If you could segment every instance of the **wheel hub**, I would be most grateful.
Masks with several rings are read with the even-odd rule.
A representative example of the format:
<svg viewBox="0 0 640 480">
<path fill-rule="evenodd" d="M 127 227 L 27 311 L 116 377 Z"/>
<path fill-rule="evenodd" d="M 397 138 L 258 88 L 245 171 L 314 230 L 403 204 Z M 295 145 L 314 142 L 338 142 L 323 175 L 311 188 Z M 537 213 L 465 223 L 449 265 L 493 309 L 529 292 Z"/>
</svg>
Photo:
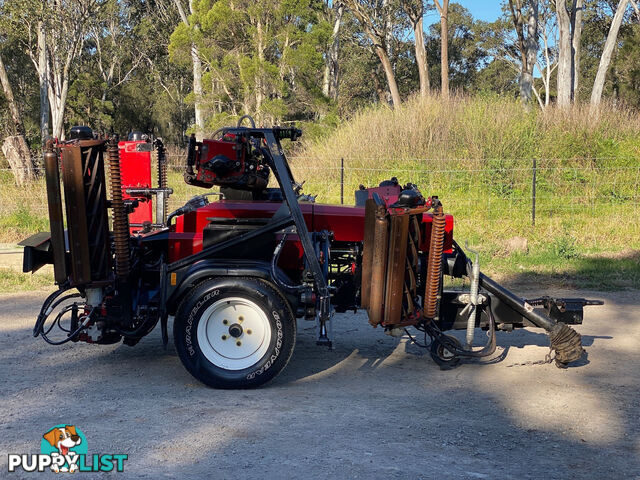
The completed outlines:
<svg viewBox="0 0 640 480">
<path fill-rule="evenodd" d="M 229 327 L 229 333 L 232 337 L 237 338 L 238 338 L 243 334 L 243 330 L 241 325 L 235 323 Z"/>
<path fill-rule="evenodd" d="M 251 367 L 259 362 L 266 353 L 272 338 L 271 324 L 264 310 L 251 300 L 241 297 L 228 297 L 215 302 L 204 311 L 198 324 L 197 333 L 198 345 L 205 357 L 216 366 L 228 370 L 240 370 Z"/>
</svg>

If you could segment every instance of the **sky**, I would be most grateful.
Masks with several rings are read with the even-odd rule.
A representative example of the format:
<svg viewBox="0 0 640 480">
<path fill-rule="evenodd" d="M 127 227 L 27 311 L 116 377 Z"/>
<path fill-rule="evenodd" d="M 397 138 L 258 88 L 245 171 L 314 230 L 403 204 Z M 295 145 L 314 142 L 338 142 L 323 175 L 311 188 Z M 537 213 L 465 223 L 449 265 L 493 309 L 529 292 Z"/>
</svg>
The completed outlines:
<svg viewBox="0 0 640 480">
<path fill-rule="evenodd" d="M 502 14 L 501 5 L 501 0 L 451 0 L 451 3 L 456 3 L 460 4 L 470 11 L 474 18 L 477 19 L 487 21 L 494 21 Z M 434 11 L 425 16 L 425 23 L 429 24 L 439 21 L 439 15 Z"/>
</svg>

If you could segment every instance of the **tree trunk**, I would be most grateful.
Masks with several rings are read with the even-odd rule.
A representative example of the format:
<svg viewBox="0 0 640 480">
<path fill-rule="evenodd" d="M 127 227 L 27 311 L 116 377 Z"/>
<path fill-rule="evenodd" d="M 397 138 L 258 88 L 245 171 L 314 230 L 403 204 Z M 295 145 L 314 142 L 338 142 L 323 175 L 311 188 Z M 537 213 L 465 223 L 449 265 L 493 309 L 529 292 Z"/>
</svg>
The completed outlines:
<svg viewBox="0 0 640 480">
<path fill-rule="evenodd" d="M 197 47 L 194 43 L 191 48 L 191 52 L 193 68 L 193 80 L 194 98 L 195 118 L 197 133 L 198 137 L 202 135 L 204 130 L 204 120 L 202 104 L 203 89 L 202 84 L 202 64 L 199 56 L 199 52 Z"/>
<path fill-rule="evenodd" d="M 263 101 L 266 96 L 265 89 L 263 83 L 263 73 L 262 69 L 265 61 L 265 55 L 264 51 L 265 49 L 263 39 L 263 32 L 262 21 L 258 19 L 256 28 L 257 36 L 257 53 L 258 67 L 255 72 L 257 72 L 255 89 L 255 115 L 258 122 L 263 123 L 262 113 L 261 110 Z"/>
<path fill-rule="evenodd" d="M 336 101 L 338 97 L 338 90 L 340 74 L 339 65 L 340 39 L 339 35 L 344 11 L 344 5 L 340 3 L 337 10 L 336 19 L 334 25 L 334 29 L 332 33 L 332 43 L 330 51 L 330 95 L 333 100 Z"/>
<path fill-rule="evenodd" d="M 25 134 L 22 118 L 13 94 L 13 91 L 2 59 L 0 56 L 0 84 L 2 87 L 6 101 L 7 101 L 12 120 L 13 120 L 13 130 L 17 135 L 21 135 Z"/>
<path fill-rule="evenodd" d="M 35 178 L 35 173 L 27 144 L 23 135 L 5 137 L 2 147 L 2 151 L 9 164 L 15 179 L 17 185 L 21 186 Z"/>
<path fill-rule="evenodd" d="M 330 65 L 329 54 L 327 51 L 327 57 L 325 60 L 325 64 L 323 72 L 322 91 L 324 96 L 328 97 L 330 93 Z"/>
<path fill-rule="evenodd" d="M 202 79 L 202 66 L 197 45 L 193 44 L 192 47 L 191 52 L 193 67 L 193 75 L 194 95 L 195 99 L 194 104 L 196 127 L 197 132 L 196 135 L 203 135 L 205 124 L 202 103 L 203 94 Z M 194 14 L 194 9 L 193 0 L 189 0 L 189 7 L 191 14 Z M 193 28 L 197 29 L 197 25 Z"/>
<path fill-rule="evenodd" d="M 557 105 L 564 108 L 569 106 L 571 101 L 572 78 L 571 77 L 571 43 L 570 20 L 566 5 L 566 0 L 557 0 L 556 4 L 559 31 L 557 85 Z"/>
<path fill-rule="evenodd" d="M 533 79 L 533 71 L 537 56 L 538 45 L 537 41 L 538 33 L 538 0 L 532 0 L 529 10 L 527 25 L 527 37 L 525 43 L 525 53 L 524 57 L 526 61 L 523 66 L 520 84 L 520 94 L 522 99 L 525 103 L 529 103 L 532 99 Z"/>
<path fill-rule="evenodd" d="M 194 104 L 196 128 L 196 136 L 201 138 L 204 127 L 204 118 L 202 106 L 202 64 L 199 55 L 199 51 L 197 45 L 192 42 L 191 51 L 193 78 Z M 182 21 L 187 27 L 191 28 L 187 17 L 181 3 L 181 0 L 173 0 Z M 193 1 L 189 0 L 189 7 L 192 14 L 194 13 L 193 5 Z"/>
<path fill-rule="evenodd" d="M 574 101 L 578 94 L 580 71 L 580 52 L 583 11 L 583 0 L 574 0 L 571 18 L 572 30 L 572 89 L 571 96 Z"/>
<path fill-rule="evenodd" d="M 420 87 L 420 94 L 422 98 L 428 95 L 430 90 L 430 81 L 427 57 L 424 39 L 423 24 L 423 18 L 421 15 L 417 22 L 414 23 L 415 53 L 417 66 L 419 75 Z"/>
<path fill-rule="evenodd" d="M 449 74 L 448 51 L 448 10 L 449 0 L 443 0 L 441 5 L 438 0 L 434 0 L 435 5 L 440 15 L 441 31 L 441 93 L 444 98 L 449 98 Z"/>
<path fill-rule="evenodd" d="M 56 64 L 54 68 L 50 68 L 50 82 L 48 90 L 49 96 L 49 103 L 51 111 L 52 137 L 63 140 L 65 135 L 64 128 L 64 115 L 68 90 L 69 78 L 69 72 L 68 68 L 71 60 L 67 59 L 65 68 L 61 68 Z M 58 60 L 53 58 L 51 59 L 54 63 Z"/>
<path fill-rule="evenodd" d="M 335 11 L 334 24 L 330 44 L 325 61 L 325 68 L 323 80 L 323 94 L 326 96 L 336 100 L 338 95 L 339 73 L 339 51 L 340 39 L 339 35 L 344 11 L 344 4 L 335 2 L 333 7 Z"/>
<path fill-rule="evenodd" d="M 392 104 L 395 106 L 399 106 L 401 103 L 401 99 L 395 78 L 395 76 L 390 59 L 385 49 L 380 46 L 376 46 L 376 52 L 381 62 L 387 81 L 389 89 L 391 96 Z"/>
<path fill-rule="evenodd" d="M 50 119 L 49 115 L 48 92 L 48 62 L 46 44 L 46 35 L 44 22 L 40 21 L 38 24 L 37 36 L 38 50 L 38 63 L 37 67 L 39 80 L 40 96 L 40 127 L 42 144 L 44 144 L 45 140 L 49 135 L 49 123 Z"/>
<path fill-rule="evenodd" d="M 545 92 L 545 97 L 544 106 L 547 107 L 550 102 L 550 88 L 552 69 L 551 62 L 549 54 L 549 46 L 548 37 L 546 32 L 543 28 L 542 34 L 543 44 L 544 49 L 545 67 L 542 78 L 544 84 Z"/>
<path fill-rule="evenodd" d="M 22 185 L 26 182 L 35 178 L 35 173 L 29 149 L 24 136 L 25 132 L 21 115 L 14 97 L 13 92 L 2 58 L 0 58 L 0 82 L 10 111 L 14 126 L 15 136 L 7 137 L 3 143 L 2 152 L 7 159 L 17 184 Z"/>
<path fill-rule="evenodd" d="M 612 54 L 616 43 L 619 30 L 623 19 L 624 13 L 628 5 L 628 0 L 620 0 L 611 25 L 600 61 L 595 80 L 591 96 L 591 108 L 597 108 L 600 103 L 607 72 L 611 59 Z"/>
<path fill-rule="evenodd" d="M 390 59 L 389 49 L 390 47 L 387 41 L 388 29 L 386 28 L 382 33 L 378 30 L 369 16 L 363 12 L 359 3 L 355 0 L 345 0 L 345 3 L 356 18 L 369 38 L 379 58 L 385 73 L 391 97 L 391 101 L 394 106 L 399 106 L 401 103 L 401 99 L 395 79 L 395 75 L 393 69 Z M 383 5 L 388 6 L 388 0 L 383 0 Z M 386 21 L 388 26 L 390 21 L 387 15 Z"/>
<path fill-rule="evenodd" d="M 384 105 L 387 101 L 384 88 L 383 88 L 378 79 L 378 76 L 380 68 L 380 64 L 378 64 L 375 71 L 371 69 L 370 74 L 376 93 L 377 93 L 379 102 Z"/>
</svg>

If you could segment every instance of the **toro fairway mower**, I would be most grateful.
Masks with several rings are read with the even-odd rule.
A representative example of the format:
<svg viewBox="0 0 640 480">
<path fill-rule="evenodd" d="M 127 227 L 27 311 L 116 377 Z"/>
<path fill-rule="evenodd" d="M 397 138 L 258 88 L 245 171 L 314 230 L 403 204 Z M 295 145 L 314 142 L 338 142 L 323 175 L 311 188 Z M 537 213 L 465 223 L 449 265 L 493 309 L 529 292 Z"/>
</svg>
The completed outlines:
<svg viewBox="0 0 640 480">
<path fill-rule="evenodd" d="M 460 359 L 485 357 L 495 353 L 497 331 L 536 326 L 547 331 L 558 367 L 579 359 L 583 352 L 580 335 L 568 325 L 583 323 L 583 306 L 603 303 L 579 298 L 566 299 L 543 297 L 525 301 L 480 272 L 477 257 L 470 259 L 453 239 L 453 221 L 438 196 L 424 197 L 414 184 L 402 185 L 394 178 L 372 188 L 361 187 L 355 194 L 355 206 L 321 205 L 311 196 L 302 194 L 302 184 L 295 182 L 281 146 L 282 139 L 297 140 L 302 132 L 294 128 L 256 128 L 249 117 L 251 126 L 226 127 L 200 142 L 190 138 L 184 176 L 186 183 L 208 189 L 217 185 L 221 190 L 196 196 L 174 212 L 167 212 L 167 201 L 172 191 L 167 184 L 165 149 L 161 141 L 134 134 L 127 142 L 95 137 L 88 128 L 73 128 L 70 141 L 46 144 L 44 159 L 51 231 L 24 239 L 24 272 L 33 272 L 45 264 L 53 264 L 57 291 L 45 300 L 32 333 L 55 345 L 71 342 L 134 345 L 159 324 L 166 345 L 168 317 L 173 316 L 173 335 L 178 355 L 189 372 L 207 385 L 220 388 L 240 388 L 260 386 L 278 374 L 290 360 L 296 337 L 296 317 L 316 321 L 318 345 L 332 346 L 332 324 L 334 313 L 366 308 L 370 324 L 394 336 L 404 335 L 411 326 L 430 338 L 430 356 L 444 368 L 456 366 Z M 467 277 L 471 288 L 464 291 L 443 288 L 443 276 Z M 479 328 L 486 331 L 489 339 L 485 346 L 473 348 L 474 332 Z M 466 330 L 465 344 L 443 332 L 454 329 Z M 157 187 L 152 186 L 152 156 L 158 167 Z M 268 188 L 271 173 L 280 187 Z M 107 187 L 105 168 L 111 181 Z"/>
</svg>

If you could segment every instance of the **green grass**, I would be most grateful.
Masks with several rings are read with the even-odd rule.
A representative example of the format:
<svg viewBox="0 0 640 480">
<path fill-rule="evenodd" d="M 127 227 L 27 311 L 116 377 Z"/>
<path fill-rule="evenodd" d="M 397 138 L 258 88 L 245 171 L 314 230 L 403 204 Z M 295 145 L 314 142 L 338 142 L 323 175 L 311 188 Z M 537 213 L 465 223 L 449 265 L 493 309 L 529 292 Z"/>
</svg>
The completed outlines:
<svg viewBox="0 0 640 480">
<path fill-rule="evenodd" d="M 49 231 L 49 224 L 48 217 L 44 214 L 34 211 L 28 206 L 20 205 L 17 210 L 4 214 L 0 214 L 0 243 L 7 243 L 19 241 L 34 233 L 44 231 Z"/>
<path fill-rule="evenodd" d="M 482 266 L 483 270 L 510 284 L 527 284 L 534 285 L 541 289 L 558 288 L 582 288 L 604 290 L 640 289 L 640 250 L 629 250 L 611 254 L 604 253 L 594 254 L 586 254 L 574 253 L 568 258 L 550 250 L 535 250 L 525 254 L 515 253 L 507 257 L 490 257 Z"/>
<path fill-rule="evenodd" d="M 41 273 L 31 274 L 26 274 L 7 268 L 0 266 L 0 293 L 25 292 L 46 288 L 52 289 L 54 284 L 53 275 Z"/>
</svg>

